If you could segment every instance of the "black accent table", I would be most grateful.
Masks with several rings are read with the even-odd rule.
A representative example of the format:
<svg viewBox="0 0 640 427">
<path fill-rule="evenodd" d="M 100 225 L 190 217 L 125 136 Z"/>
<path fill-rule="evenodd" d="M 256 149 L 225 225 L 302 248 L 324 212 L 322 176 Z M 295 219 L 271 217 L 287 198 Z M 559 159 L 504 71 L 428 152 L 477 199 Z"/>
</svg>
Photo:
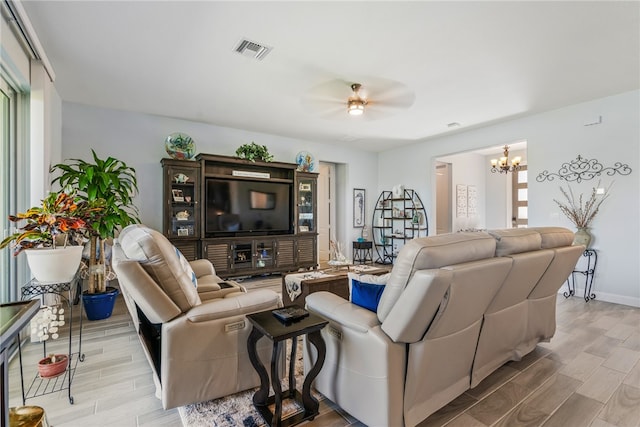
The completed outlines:
<svg viewBox="0 0 640 427">
<path fill-rule="evenodd" d="M 373 241 L 353 241 L 353 262 L 361 264 L 368 264 L 373 263 L 372 255 Z"/>
<path fill-rule="evenodd" d="M 587 266 L 586 270 L 573 270 L 571 274 L 567 279 L 567 285 L 568 291 L 563 293 L 565 298 L 575 295 L 575 274 L 581 274 L 585 276 L 584 299 L 587 302 L 596 298 L 595 293 L 592 293 L 592 288 L 597 261 L 597 253 L 595 249 L 588 249 L 583 252 L 582 256 L 587 258 Z"/>
<path fill-rule="evenodd" d="M 300 320 L 286 324 L 282 323 L 272 314 L 272 310 L 247 315 L 247 319 L 252 323 L 253 328 L 247 343 L 249 357 L 261 380 L 260 387 L 253 397 L 254 405 L 269 427 L 286 427 L 293 426 L 307 420 L 313 420 L 318 413 L 319 403 L 311 394 L 311 384 L 320 371 L 325 359 L 326 345 L 319 331 L 329 322 L 318 316 L 313 314 Z M 296 390 L 295 383 L 295 365 L 297 346 L 297 337 L 306 335 L 311 343 L 316 347 L 318 355 L 316 362 L 304 379 L 302 393 Z M 275 394 L 269 397 L 269 378 L 266 369 L 258 357 L 256 346 L 259 339 L 264 336 L 271 340 L 273 344 L 271 363 L 271 385 Z M 291 337 L 291 351 L 289 367 L 289 383 L 288 390 L 282 391 L 278 369 L 278 362 L 283 345 Z M 304 412 L 300 412 L 282 420 L 282 399 L 294 399 L 304 407 Z M 273 414 L 268 406 L 276 403 Z"/>
</svg>

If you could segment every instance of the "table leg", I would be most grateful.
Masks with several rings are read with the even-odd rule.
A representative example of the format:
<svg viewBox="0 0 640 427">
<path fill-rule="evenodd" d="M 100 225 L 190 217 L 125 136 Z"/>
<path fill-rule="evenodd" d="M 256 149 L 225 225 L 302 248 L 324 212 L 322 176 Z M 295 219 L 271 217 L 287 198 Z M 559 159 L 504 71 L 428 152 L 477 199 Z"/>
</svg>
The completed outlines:
<svg viewBox="0 0 640 427">
<path fill-rule="evenodd" d="M 257 354 L 257 342 L 263 335 L 255 328 L 253 328 L 247 341 L 247 348 L 250 361 L 260 378 L 260 389 L 254 393 L 253 400 L 254 404 L 258 406 L 267 406 L 267 401 L 269 389 L 269 378 L 266 370 L 259 358 Z"/>
<path fill-rule="evenodd" d="M 585 253 L 588 259 L 587 269 L 585 273 L 585 289 L 584 298 L 587 303 L 590 299 L 595 299 L 596 297 L 595 293 L 592 293 L 592 288 L 597 262 L 597 252 L 594 250 L 586 250 Z M 592 256 L 593 258 L 593 267 L 592 264 Z"/>
<path fill-rule="evenodd" d="M 295 375 L 295 363 L 296 361 L 298 337 L 293 337 L 291 340 L 291 344 L 292 348 L 291 348 L 289 368 L 289 381 L 288 396 L 292 399 L 295 395 L 296 384 Z"/>
<path fill-rule="evenodd" d="M 574 295 L 575 293 L 575 279 L 574 275 L 577 271 L 573 271 L 567 279 L 567 287 L 568 291 L 563 293 L 564 297 L 568 298 Z"/>
<path fill-rule="evenodd" d="M 273 427 L 280 426 L 282 414 L 282 389 L 279 377 L 278 366 L 278 361 L 282 346 L 282 341 L 274 342 L 272 351 L 271 366 L 271 382 L 274 392 L 274 401 L 275 405 L 271 425 Z"/>
<path fill-rule="evenodd" d="M 317 353 L 317 360 L 305 378 L 302 389 L 302 398 L 305 411 L 305 416 L 314 416 L 318 413 L 319 403 L 311 394 L 311 385 L 313 381 L 319 373 L 324 363 L 326 355 L 326 345 L 319 330 L 309 333 L 307 336 L 310 342 L 316 347 Z"/>
</svg>

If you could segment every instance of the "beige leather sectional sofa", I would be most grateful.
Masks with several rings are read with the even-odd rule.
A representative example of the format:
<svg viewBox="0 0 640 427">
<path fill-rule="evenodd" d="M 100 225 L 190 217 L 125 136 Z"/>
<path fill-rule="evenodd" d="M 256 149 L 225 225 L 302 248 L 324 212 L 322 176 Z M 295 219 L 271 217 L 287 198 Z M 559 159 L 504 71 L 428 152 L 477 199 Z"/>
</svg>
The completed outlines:
<svg viewBox="0 0 640 427">
<path fill-rule="evenodd" d="M 225 282 L 219 278 L 208 260 L 198 260 L 189 263 L 161 233 L 141 225 L 131 225 L 121 232 L 113 248 L 113 266 L 118 275 L 120 288 L 153 371 L 158 396 L 166 409 L 216 398 L 259 386 L 260 380 L 248 357 L 247 341 L 252 325 L 245 319 L 245 314 L 281 307 L 280 295 L 270 290 L 259 290 L 248 293 L 235 282 Z M 266 367 L 270 363 L 272 346 L 270 341 L 265 339 L 258 342 L 258 353 Z M 282 356 L 280 372 L 284 372 L 284 358 Z"/>
<path fill-rule="evenodd" d="M 327 292 L 315 293 L 306 298 L 307 309 L 331 321 L 322 333 L 327 345 L 326 360 L 315 382 L 316 389 L 368 426 L 414 426 L 479 382 L 507 361 L 520 359 L 535 348 L 538 342 L 547 341 L 554 335 L 557 291 L 574 268 L 584 246 L 572 246 L 573 233 L 565 228 L 548 227 L 449 234 L 416 239 L 407 243 L 400 253 L 375 313 Z M 314 346 L 304 345 L 305 369 L 316 357 Z"/>
</svg>

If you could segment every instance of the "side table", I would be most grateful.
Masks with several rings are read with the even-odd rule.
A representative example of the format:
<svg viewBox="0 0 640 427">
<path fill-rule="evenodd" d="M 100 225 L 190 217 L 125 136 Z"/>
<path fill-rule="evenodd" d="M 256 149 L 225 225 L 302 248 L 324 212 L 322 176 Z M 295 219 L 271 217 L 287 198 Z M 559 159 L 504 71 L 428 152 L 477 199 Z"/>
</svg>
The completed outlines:
<svg viewBox="0 0 640 427">
<path fill-rule="evenodd" d="M 585 270 L 573 270 L 571 274 L 567 279 L 567 287 L 568 291 L 563 293 L 565 298 L 575 295 L 575 274 L 581 274 L 585 276 L 584 296 L 583 297 L 586 302 L 596 298 L 595 293 L 592 293 L 592 288 L 597 262 L 597 253 L 595 249 L 586 248 L 582 255 L 582 256 L 587 258 L 587 266 Z"/>
<path fill-rule="evenodd" d="M 370 241 L 353 241 L 353 262 L 363 264 L 373 263 L 372 254 L 373 243 Z"/>
<path fill-rule="evenodd" d="M 293 426 L 307 420 L 313 420 L 318 413 L 319 403 L 311 394 L 311 384 L 320 371 L 325 359 L 326 345 L 319 331 L 329 322 L 316 315 L 312 314 L 298 321 L 287 323 L 282 323 L 273 315 L 272 310 L 246 315 L 253 327 L 247 343 L 249 357 L 261 380 L 260 388 L 255 393 L 253 397 L 254 405 L 269 427 L 286 427 Z M 311 343 L 316 347 L 318 354 L 318 359 L 305 378 L 302 387 L 302 394 L 295 388 L 295 365 L 298 337 L 306 334 Z M 256 347 L 257 341 L 264 336 L 268 338 L 273 342 L 273 348 L 271 362 L 271 385 L 275 394 L 269 397 L 269 378 L 266 369 L 258 357 Z M 278 369 L 278 361 L 283 345 L 291 337 L 291 352 L 289 365 L 288 388 L 283 394 Z M 282 419 L 282 399 L 292 399 L 304 406 L 304 411 L 289 417 Z M 276 403 L 273 412 L 269 409 L 269 405 Z"/>
<path fill-rule="evenodd" d="M 41 283 L 35 279 L 31 279 L 28 283 L 21 288 L 22 299 L 24 300 L 39 296 L 44 304 L 43 295 L 48 294 L 58 295 L 66 301 L 69 309 L 69 338 L 68 347 L 69 363 L 66 371 L 61 376 L 50 379 L 43 379 L 37 373 L 26 391 L 25 390 L 22 357 L 20 339 L 18 343 L 23 406 L 27 399 L 60 391 L 67 389 L 69 402 L 73 404 L 74 400 L 71 394 L 71 385 L 78 361 L 83 362 L 85 357 L 81 350 L 82 340 L 82 327 L 83 319 L 82 312 L 80 312 L 78 341 L 78 353 L 72 353 L 73 321 L 74 289 L 77 293 L 81 293 L 80 277 L 77 273 L 70 282 L 56 283 Z M 47 356 L 46 340 L 43 344 L 43 357 Z M 79 299 L 80 311 L 82 306 L 82 298 Z"/>
<path fill-rule="evenodd" d="M 0 398 L 2 406 L 0 410 L 0 427 L 9 427 L 9 389 L 8 385 L 9 375 L 9 357 L 10 347 L 15 340 L 20 341 L 19 333 L 37 313 L 40 307 L 39 301 L 35 300 L 0 304 L 0 369 L 2 377 L 2 384 L 0 387 Z"/>
</svg>

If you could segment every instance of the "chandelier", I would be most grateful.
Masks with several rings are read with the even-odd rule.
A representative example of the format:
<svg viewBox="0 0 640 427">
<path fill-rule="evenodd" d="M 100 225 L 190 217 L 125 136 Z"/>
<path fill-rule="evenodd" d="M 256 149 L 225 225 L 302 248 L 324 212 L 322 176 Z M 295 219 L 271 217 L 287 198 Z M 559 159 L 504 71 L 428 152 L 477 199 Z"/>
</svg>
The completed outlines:
<svg viewBox="0 0 640 427">
<path fill-rule="evenodd" d="M 503 155 L 500 159 L 491 159 L 491 169 L 490 169 L 492 173 L 502 173 L 515 172 L 519 170 L 520 168 L 521 157 L 519 156 L 514 157 L 511 161 L 511 164 L 509 164 L 509 158 L 508 145 L 505 145 Z"/>
</svg>

